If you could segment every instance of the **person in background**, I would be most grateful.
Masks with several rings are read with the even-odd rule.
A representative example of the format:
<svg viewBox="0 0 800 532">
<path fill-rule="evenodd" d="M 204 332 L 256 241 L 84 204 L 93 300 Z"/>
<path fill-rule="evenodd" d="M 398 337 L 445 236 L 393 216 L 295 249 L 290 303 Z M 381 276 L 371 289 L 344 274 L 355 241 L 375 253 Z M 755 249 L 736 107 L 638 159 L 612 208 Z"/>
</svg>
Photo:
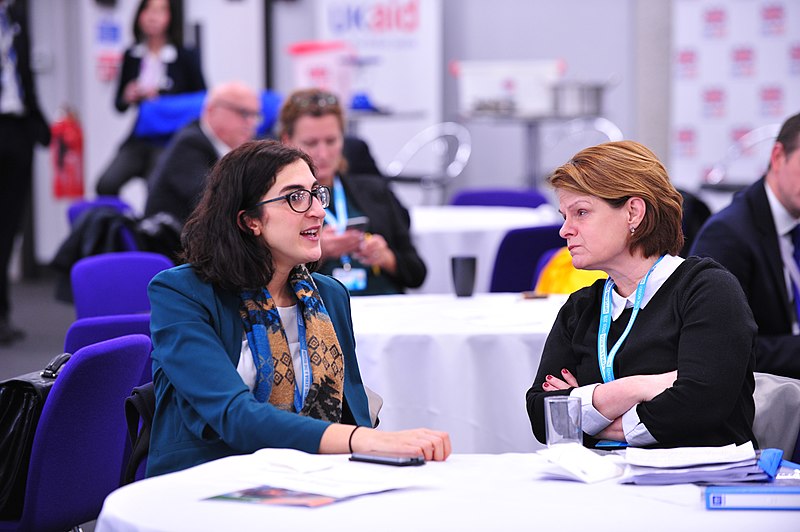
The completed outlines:
<svg viewBox="0 0 800 532">
<path fill-rule="evenodd" d="M 129 107 L 165 94 L 175 94 L 202 91 L 206 89 L 197 54 L 180 46 L 180 21 L 176 19 L 176 0 L 140 0 L 132 28 L 136 43 L 125 52 L 114 105 L 119 112 L 125 112 Z M 96 189 L 98 195 L 117 195 L 124 184 L 133 177 L 147 177 L 170 136 L 140 137 L 131 132 L 97 182 Z"/>
<path fill-rule="evenodd" d="M 11 309 L 9 290 L 9 269 L 15 238 L 21 226 L 31 195 L 34 147 L 36 143 L 48 146 L 50 139 L 50 130 L 38 104 L 36 89 L 30 63 L 30 48 L 28 20 L 24 2 L 17 3 L 12 0 L 0 0 L 0 269 L 0 345 L 10 344 L 24 337 L 24 332 L 12 324 L 10 317 Z"/>
<path fill-rule="evenodd" d="M 261 118 L 261 104 L 256 92 L 242 81 L 232 81 L 215 86 L 206 97 L 200 119 L 192 122 L 176 133 L 161 155 L 155 168 L 148 178 L 149 191 L 145 209 L 145 218 L 162 213 L 171 216 L 177 226 L 181 228 L 200 199 L 207 174 L 220 157 L 254 137 Z"/>
<path fill-rule="evenodd" d="M 365 295 L 403 293 L 405 289 L 419 287 L 424 281 L 427 269 L 411 241 L 409 214 L 394 195 L 385 179 L 381 176 L 349 174 L 347 162 L 343 156 L 344 134 L 344 113 L 338 99 L 331 93 L 317 89 L 306 89 L 293 92 L 285 100 L 279 115 L 279 137 L 283 143 L 299 148 L 311 156 L 317 169 L 319 183 L 333 189 L 333 202 L 326 211 L 325 226 L 321 234 L 322 248 L 322 261 L 319 272 L 331 275 L 344 283 L 352 295 Z M 348 226 L 348 220 L 366 216 L 365 225 L 358 227 Z"/>
<path fill-rule="evenodd" d="M 273 140 L 258 140 L 245 143 L 224 156 L 211 170 L 202 199 L 186 224 L 183 235 L 185 264 L 157 274 L 150 285 L 153 374 L 156 399 L 147 469 L 148 476 L 172 472 L 228 455 L 250 453 L 266 447 L 292 448 L 314 453 L 378 452 L 424 455 L 427 460 L 446 460 L 451 448 L 448 434 L 424 428 L 388 433 L 373 429 L 356 356 L 348 293 L 342 284 L 329 277 L 310 273 L 321 256 L 320 238 L 330 191 L 318 182 L 311 159 L 305 153 Z"/>
<path fill-rule="evenodd" d="M 555 188 L 564 222 L 561 229 L 576 268 L 605 271 L 609 277 L 571 294 L 559 313 L 547 339 L 537 374 L 526 398 L 528 413 L 536 439 L 545 443 L 544 398 L 556 395 L 569 395 L 581 398 L 584 443 L 590 446 L 602 439 L 633 446 L 677 447 L 682 446 L 717 446 L 752 441 L 757 445 L 752 428 L 756 326 L 742 290 L 734 276 L 710 258 L 678 257 L 683 241 L 681 229 L 681 196 L 674 188 L 663 165 L 650 150 L 634 141 L 619 141 L 586 148 L 553 172 L 548 182 Z"/>
<path fill-rule="evenodd" d="M 744 290 L 758 326 L 756 365 L 757 371 L 800 379 L 800 328 L 798 324 L 800 273 L 798 262 L 800 253 L 800 114 L 796 114 L 784 122 L 772 148 L 766 175 L 736 195 L 730 205 L 714 215 L 704 224 L 696 238 L 691 251 L 692 255 L 712 257 L 734 274 Z"/>
</svg>

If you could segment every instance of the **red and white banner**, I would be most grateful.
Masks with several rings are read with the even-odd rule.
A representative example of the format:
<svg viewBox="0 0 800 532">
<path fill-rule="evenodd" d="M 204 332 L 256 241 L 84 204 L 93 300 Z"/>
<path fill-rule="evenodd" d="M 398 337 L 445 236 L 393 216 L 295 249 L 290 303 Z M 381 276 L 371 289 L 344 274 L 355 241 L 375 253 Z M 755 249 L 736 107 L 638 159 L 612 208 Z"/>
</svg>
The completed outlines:
<svg viewBox="0 0 800 532">
<path fill-rule="evenodd" d="M 787 117 L 800 112 L 800 2 L 793 0 L 739 0 L 735 2 L 721 2 L 717 0 L 676 0 L 673 11 L 672 90 L 670 173 L 676 185 L 694 190 L 705 182 L 708 170 L 725 158 L 729 148 L 736 140 L 755 128 L 783 122 Z M 765 171 L 772 142 L 768 139 L 737 157 L 729 166 L 724 179 L 727 183 L 747 184 L 759 178 Z"/>
</svg>

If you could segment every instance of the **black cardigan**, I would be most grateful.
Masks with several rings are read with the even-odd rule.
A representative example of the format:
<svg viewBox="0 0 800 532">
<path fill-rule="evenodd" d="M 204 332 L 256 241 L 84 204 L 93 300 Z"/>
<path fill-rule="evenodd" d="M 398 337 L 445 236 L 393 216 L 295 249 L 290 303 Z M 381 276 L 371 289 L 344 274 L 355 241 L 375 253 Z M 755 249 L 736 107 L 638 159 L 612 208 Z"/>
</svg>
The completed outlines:
<svg viewBox="0 0 800 532">
<path fill-rule="evenodd" d="M 756 325 L 739 283 L 732 275 L 711 259 L 691 257 L 683 262 L 640 311 L 629 335 L 617 353 L 614 362 L 614 373 L 617 378 L 634 375 L 662 373 L 678 369 L 678 378 L 674 385 L 651 400 L 637 405 L 637 414 L 660 447 L 695 446 L 715 446 L 752 441 L 757 445 L 752 430 Z M 527 408 L 534 433 L 539 441 L 545 442 L 544 397 L 551 395 L 566 395 L 569 391 L 544 392 L 541 386 L 547 374 L 559 375 L 562 368 L 570 369 L 580 386 L 602 382 L 597 359 L 597 340 L 601 299 L 604 280 L 573 293 L 560 311 L 547 340 L 535 381 L 527 394 Z M 608 340 L 609 345 L 613 345 L 627 325 L 632 309 L 627 309 L 612 324 Z M 585 444 L 594 444 L 594 439 L 586 435 Z"/>
</svg>

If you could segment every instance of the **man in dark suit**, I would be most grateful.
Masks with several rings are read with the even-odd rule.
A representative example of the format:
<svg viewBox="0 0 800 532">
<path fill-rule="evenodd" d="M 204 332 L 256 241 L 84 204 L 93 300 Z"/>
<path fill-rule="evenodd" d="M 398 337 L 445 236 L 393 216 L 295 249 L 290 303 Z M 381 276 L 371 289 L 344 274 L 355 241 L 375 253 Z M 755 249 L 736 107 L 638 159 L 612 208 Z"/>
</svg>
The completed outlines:
<svg viewBox="0 0 800 532">
<path fill-rule="evenodd" d="M 9 267 L 15 237 L 20 227 L 30 196 L 32 179 L 34 146 L 36 142 L 46 146 L 50 140 L 50 129 L 38 105 L 34 81 L 30 66 L 30 46 L 25 2 L 15 2 L 11 0 L 0 0 L 0 269 L 0 345 L 9 344 L 23 337 L 24 332 L 12 325 L 10 320 Z"/>
<path fill-rule="evenodd" d="M 189 124 L 180 130 L 170 142 L 160 157 L 153 171 L 147 180 L 150 186 L 144 217 L 165 213 L 170 215 L 181 228 L 198 201 L 203 189 L 206 175 L 215 162 L 226 153 L 254 137 L 261 115 L 260 100 L 255 91 L 241 82 L 228 82 L 212 89 L 208 94 L 200 119 Z"/>
<path fill-rule="evenodd" d="M 800 220 L 800 113 L 785 120 L 771 152 L 768 170 L 764 177 L 736 195 L 729 206 L 711 217 L 698 234 L 690 254 L 713 257 L 732 272 L 739 280 L 745 292 L 758 326 L 756 370 L 800 379 L 800 339 L 798 321 L 800 274 L 794 254 L 796 245 L 800 249 L 800 239 L 794 241 L 792 235 Z"/>
</svg>

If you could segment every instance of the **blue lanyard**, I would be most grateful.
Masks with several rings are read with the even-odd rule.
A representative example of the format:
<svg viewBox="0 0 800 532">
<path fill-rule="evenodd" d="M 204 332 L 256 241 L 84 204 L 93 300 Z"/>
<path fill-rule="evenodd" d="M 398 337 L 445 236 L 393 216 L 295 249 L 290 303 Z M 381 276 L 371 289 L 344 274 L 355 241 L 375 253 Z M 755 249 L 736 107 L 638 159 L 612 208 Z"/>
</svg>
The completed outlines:
<svg viewBox="0 0 800 532">
<path fill-rule="evenodd" d="M 648 278 L 656 266 L 664 256 L 662 255 L 653 265 L 642 280 L 637 285 L 635 300 L 632 313 L 625 330 L 612 348 L 611 352 L 607 354 L 607 340 L 611 322 L 611 291 L 616 284 L 610 277 L 606 280 L 603 291 L 597 346 L 599 368 L 604 382 L 609 382 L 615 380 L 613 369 L 613 361 L 622 344 L 628 335 L 632 327 L 642 303 Z"/>
<path fill-rule="evenodd" d="M 349 217 L 344 188 L 338 176 L 335 175 L 333 185 L 333 198 L 337 214 L 336 216 L 326 207 L 325 223 L 332 225 L 338 234 L 342 234 L 346 231 L 348 218 Z M 351 258 L 347 255 L 343 255 L 340 259 L 345 270 L 350 270 L 351 266 Z"/>
<path fill-rule="evenodd" d="M 337 214 L 335 215 L 326 207 L 325 221 L 336 229 L 338 235 L 345 232 L 347 226 L 348 216 L 348 212 L 344 188 L 338 176 L 335 176 L 333 186 L 333 195 L 334 203 Z"/>
<path fill-rule="evenodd" d="M 309 390 L 311 386 L 312 375 L 306 337 L 306 331 L 300 302 L 296 307 L 300 358 L 300 370 L 301 374 L 299 377 L 295 375 L 296 386 L 294 392 L 294 404 L 295 412 L 301 412 L 303 406 Z"/>
</svg>

